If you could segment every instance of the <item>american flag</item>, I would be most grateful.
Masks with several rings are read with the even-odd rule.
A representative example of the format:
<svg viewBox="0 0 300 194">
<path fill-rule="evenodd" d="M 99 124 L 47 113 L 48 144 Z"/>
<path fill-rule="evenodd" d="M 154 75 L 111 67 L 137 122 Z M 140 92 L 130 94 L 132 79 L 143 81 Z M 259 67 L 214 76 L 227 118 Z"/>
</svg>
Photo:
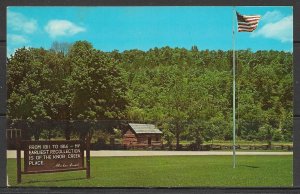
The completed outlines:
<svg viewBox="0 0 300 194">
<path fill-rule="evenodd" d="M 252 32 L 257 28 L 259 20 L 260 20 L 261 16 L 259 15 L 242 15 L 237 12 L 236 11 L 238 22 L 238 32 Z"/>
</svg>

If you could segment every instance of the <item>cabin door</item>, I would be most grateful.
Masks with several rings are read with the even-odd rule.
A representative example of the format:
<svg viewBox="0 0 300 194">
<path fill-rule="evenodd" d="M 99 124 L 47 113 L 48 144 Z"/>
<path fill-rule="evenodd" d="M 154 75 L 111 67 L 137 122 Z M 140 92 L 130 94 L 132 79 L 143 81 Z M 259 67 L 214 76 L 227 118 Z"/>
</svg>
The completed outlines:
<svg viewBox="0 0 300 194">
<path fill-rule="evenodd" d="M 148 145 L 151 145 L 151 137 L 148 137 Z"/>
</svg>

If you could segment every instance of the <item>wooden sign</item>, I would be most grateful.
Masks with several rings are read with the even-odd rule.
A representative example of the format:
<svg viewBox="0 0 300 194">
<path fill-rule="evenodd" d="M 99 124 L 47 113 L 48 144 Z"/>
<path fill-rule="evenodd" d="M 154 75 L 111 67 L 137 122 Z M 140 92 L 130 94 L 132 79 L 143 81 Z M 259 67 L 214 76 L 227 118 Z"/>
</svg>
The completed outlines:
<svg viewBox="0 0 300 194">
<path fill-rule="evenodd" d="M 21 181 L 21 174 L 31 174 L 38 173 L 57 172 L 69 171 L 82 170 L 86 170 L 86 177 L 90 179 L 90 141 L 88 138 L 86 141 L 78 140 L 54 141 L 18 141 L 17 146 L 17 167 L 18 183 L 22 182 Z M 21 171 L 21 150 L 24 150 L 24 171 Z M 86 167 L 84 167 L 84 150 L 86 150 Z"/>
</svg>

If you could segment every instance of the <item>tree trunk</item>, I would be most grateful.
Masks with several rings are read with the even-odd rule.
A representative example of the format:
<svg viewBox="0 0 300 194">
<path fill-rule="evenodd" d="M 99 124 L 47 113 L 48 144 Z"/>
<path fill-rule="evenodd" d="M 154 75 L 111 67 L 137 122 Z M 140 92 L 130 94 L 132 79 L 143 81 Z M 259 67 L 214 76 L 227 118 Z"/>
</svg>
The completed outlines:
<svg viewBox="0 0 300 194">
<path fill-rule="evenodd" d="M 34 135 L 35 142 L 36 141 L 40 140 L 39 139 L 39 133 L 37 129 L 36 128 Z"/>
<path fill-rule="evenodd" d="M 272 136 L 271 131 L 272 130 L 268 129 L 268 149 L 271 150 L 271 146 Z"/>
<path fill-rule="evenodd" d="M 199 150 L 201 146 L 201 145 L 202 141 L 201 143 L 200 132 L 199 134 L 200 129 L 196 129 L 196 149 Z"/>
<path fill-rule="evenodd" d="M 52 134 L 50 130 L 49 129 L 47 136 L 47 138 L 50 142 Z"/>
<path fill-rule="evenodd" d="M 86 137 L 86 133 L 84 132 L 80 132 L 80 140 L 85 140 Z"/>
<path fill-rule="evenodd" d="M 177 131 L 176 136 L 176 150 L 179 150 L 179 133 Z"/>
<path fill-rule="evenodd" d="M 70 140 L 71 132 L 71 127 L 69 122 L 68 122 L 66 127 L 65 130 L 65 138 L 66 140 Z"/>
<path fill-rule="evenodd" d="M 179 147 L 179 136 L 180 132 L 179 134 L 179 128 L 177 124 L 176 126 L 176 150 L 177 150 L 181 149 Z"/>
</svg>

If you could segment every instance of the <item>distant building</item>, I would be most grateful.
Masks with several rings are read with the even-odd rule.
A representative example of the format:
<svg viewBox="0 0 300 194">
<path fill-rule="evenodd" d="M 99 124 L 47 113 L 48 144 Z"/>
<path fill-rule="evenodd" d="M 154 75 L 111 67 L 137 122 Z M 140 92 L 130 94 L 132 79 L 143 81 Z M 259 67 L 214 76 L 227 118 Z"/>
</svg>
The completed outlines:
<svg viewBox="0 0 300 194">
<path fill-rule="evenodd" d="M 128 148 L 160 148 L 162 145 L 162 132 L 152 124 L 145 124 L 129 123 L 123 136 L 122 144 Z"/>
</svg>

